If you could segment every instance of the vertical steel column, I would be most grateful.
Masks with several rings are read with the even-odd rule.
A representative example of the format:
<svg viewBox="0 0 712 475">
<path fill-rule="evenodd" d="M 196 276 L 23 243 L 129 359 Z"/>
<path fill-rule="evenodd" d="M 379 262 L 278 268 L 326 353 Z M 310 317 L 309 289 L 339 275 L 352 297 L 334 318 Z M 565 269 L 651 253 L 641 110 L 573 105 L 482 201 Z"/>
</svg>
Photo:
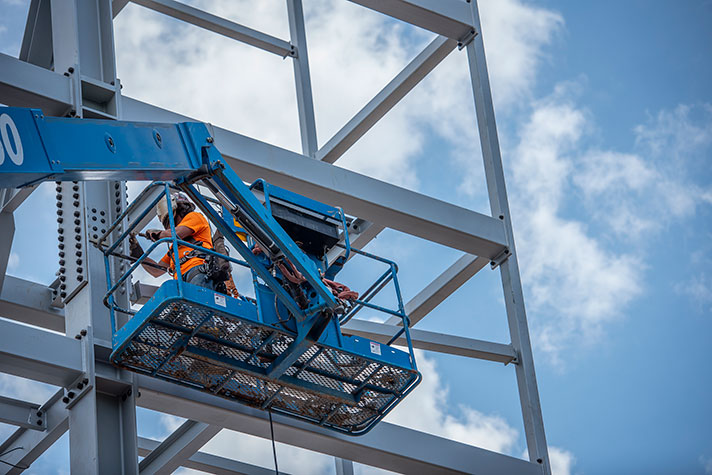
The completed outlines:
<svg viewBox="0 0 712 475">
<path fill-rule="evenodd" d="M 0 212 L 0 291 L 2 290 L 11 252 L 12 245 L 15 229 L 14 217 L 12 212 Z"/>
<path fill-rule="evenodd" d="M 354 469 L 353 462 L 349 460 L 341 459 L 343 458 L 335 458 L 336 471 L 336 475 L 354 475 Z"/>
<path fill-rule="evenodd" d="M 111 0 L 52 0 L 52 6 L 54 71 L 68 74 L 72 78 L 74 110 L 70 115 L 86 117 L 119 118 L 119 88 L 116 79 Z M 98 392 L 91 373 L 86 375 L 92 388 L 74 397 L 81 397 L 69 404 L 70 464 L 72 473 L 84 474 L 105 473 L 138 474 L 138 466 L 135 399 L 132 374 L 117 371 L 117 377 L 125 383 L 120 390 Z M 95 338 L 111 342 L 111 331 L 108 311 L 102 304 L 106 283 L 103 255 L 87 242 L 90 238 L 98 237 L 125 205 L 125 184 L 108 182 L 86 182 L 77 184 L 76 215 L 81 223 L 75 237 L 78 244 L 83 244 L 82 248 L 67 248 L 66 260 L 73 266 L 83 267 L 83 279 L 89 281 L 65 302 L 66 332 L 68 336 L 81 335 L 81 331 L 86 331 L 84 338 L 91 342 Z M 95 359 L 93 344 L 89 344 L 87 352 L 87 360 Z"/>
<path fill-rule="evenodd" d="M 287 0 L 287 5 L 291 42 L 296 48 L 296 55 L 293 60 L 300 128 L 303 155 L 314 157 L 318 149 L 315 121 L 313 100 L 308 58 L 303 8 L 301 0 Z"/>
<path fill-rule="evenodd" d="M 471 4 L 474 25 L 477 34 L 466 47 L 467 51 L 483 158 L 492 215 L 504 221 L 509 249 L 509 258 L 501 262 L 500 269 L 511 341 L 519 360 L 516 366 L 516 375 L 525 430 L 528 452 L 531 461 L 542 464 L 546 475 L 551 472 L 541 408 L 536 378 L 515 246 L 494 112 L 477 1 L 473 0 Z"/>
</svg>

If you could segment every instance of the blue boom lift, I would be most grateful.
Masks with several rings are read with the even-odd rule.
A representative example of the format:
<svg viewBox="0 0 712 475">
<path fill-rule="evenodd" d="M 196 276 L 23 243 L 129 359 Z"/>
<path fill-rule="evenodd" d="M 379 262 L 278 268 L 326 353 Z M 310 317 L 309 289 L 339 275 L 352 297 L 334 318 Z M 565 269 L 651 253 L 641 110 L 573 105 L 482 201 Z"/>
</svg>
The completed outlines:
<svg viewBox="0 0 712 475">
<path fill-rule="evenodd" d="M 203 123 L 162 124 L 44 117 L 40 110 L 0 107 L 0 188 L 18 188 L 46 181 L 108 180 L 154 180 L 94 243 L 104 254 L 108 289 L 103 302 L 110 310 L 113 337 L 111 361 L 121 367 L 353 435 L 366 433 L 420 383 L 394 262 L 349 247 L 348 220 L 343 211 L 258 180 L 249 187 L 225 164 Z M 173 253 L 177 278 L 163 283 L 150 300 L 139 309 L 121 307 L 115 295 L 150 252 L 163 243 L 197 248 L 194 244 L 177 239 L 168 198 L 171 237 L 156 241 L 116 279 L 116 261 L 131 258 L 121 253 L 126 239 L 172 190 L 183 191 L 238 252 L 241 259 L 199 249 L 252 270 L 255 298 L 235 298 L 188 284 L 181 279 L 177 253 Z M 324 282 L 333 279 L 354 252 L 381 263 L 387 270 L 358 298 L 342 299 Z M 341 334 L 341 326 L 364 307 L 402 318 L 403 328 L 386 344 Z M 398 308 L 391 309 L 371 303 L 374 297 L 392 281 Z M 404 333 L 408 346 L 407 352 L 389 346 Z M 341 256 L 328 263 L 327 250 L 341 245 Z M 203 187 L 211 192 L 208 197 L 200 191 Z"/>
</svg>

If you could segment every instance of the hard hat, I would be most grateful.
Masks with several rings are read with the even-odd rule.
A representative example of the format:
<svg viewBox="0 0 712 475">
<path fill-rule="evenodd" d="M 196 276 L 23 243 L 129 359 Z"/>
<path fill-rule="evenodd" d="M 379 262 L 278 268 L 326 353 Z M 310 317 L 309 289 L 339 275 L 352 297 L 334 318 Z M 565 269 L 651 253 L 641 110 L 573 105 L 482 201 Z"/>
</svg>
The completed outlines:
<svg viewBox="0 0 712 475">
<path fill-rule="evenodd" d="M 177 209 L 178 203 L 185 203 L 191 205 L 194 209 L 194 207 L 187 197 L 181 193 L 171 193 L 171 207 L 174 215 Z M 156 214 L 162 223 L 168 216 L 168 210 L 167 201 L 165 196 L 156 204 Z"/>
</svg>

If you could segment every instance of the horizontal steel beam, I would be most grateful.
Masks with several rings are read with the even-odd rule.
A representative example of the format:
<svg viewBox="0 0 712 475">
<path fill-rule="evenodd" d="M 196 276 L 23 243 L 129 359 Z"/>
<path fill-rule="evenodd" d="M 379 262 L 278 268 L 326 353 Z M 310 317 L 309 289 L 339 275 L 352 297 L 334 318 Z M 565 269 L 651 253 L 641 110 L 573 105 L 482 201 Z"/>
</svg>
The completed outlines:
<svg viewBox="0 0 712 475">
<path fill-rule="evenodd" d="M 68 386 L 73 382 L 83 373 L 81 343 L 77 340 L 54 333 L 5 320 L 0 320 L 0 372 L 35 380 L 58 386 Z"/>
<path fill-rule="evenodd" d="M 417 56 L 339 131 L 317 152 L 316 158 L 329 163 L 333 163 L 337 160 L 407 94 L 455 48 L 456 41 L 440 36 L 434 40 Z"/>
<path fill-rule="evenodd" d="M 502 222 L 497 219 L 415 192 L 326 163 L 220 128 L 213 127 L 215 144 L 227 161 L 243 180 L 251 181 L 261 177 L 269 182 L 317 200 L 341 207 L 349 214 L 412 235 L 473 254 L 493 258 L 506 247 Z M 127 120 L 160 121 L 177 122 L 194 120 L 124 96 L 122 100 L 123 118 Z"/>
<path fill-rule="evenodd" d="M 46 115 L 57 116 L 64 116 L 72 107 L 70 79 L 62 75 L 20 60 L 11 56 L 0 53 L 0 103 L 8 106 L 41 108 Z"/>
<path fill-rule="evenodd" d="M 449 354 L 498 362 L 507 364 L 517 359 L 516 353 L 511 345 L 486 341 L 411 328 L 410 333 L 412 343 L 415 348 Z M 403 327 L 357 319 L 352 319 L 342 327 L 342 333 L 349 335 L 356 335 L 384 343 L 388 342 Z M 395 341 L 395 345 L 408 346 L 405 337 L 401 336 Z"/>
<path fill-rule="evenodd" d="M 349 0 L 353 2 L 403 21 L 457 40 L 467 35 L 473 27 L 472 15 L 468 3 L 463 0 Z"/>
<path fill-rule="evenodd" d="M 0 445 L 0 453 L 4 453 L 15 447 L 22 447 L 22 449 L 13 451 L 2 457 L 3 461 L 22 467 L 28 467 L 38 458 L 68 430 L 68 412 L 65 405 L 61 400 L 64 394 L 61 388 L 44 404 L 37 410 L 44 415 L 46 422 L 46 430 L 40 431 L 23 428 L 18 429 Z M 24 470 L 0 463 L 0 475 L 9 474 L 19 474 Z"/>
<path fill-rule="evenodd" d="M 272 475 L 275 473 L 273 469 L 268 469 L 250 464 L 202 452 L 197 452 L 182 463 L 183 467 L 218 475 Z M 145 457 L 159 446 L 160 442 L 139 436 L 138 443 L 139 455 Z M 280 470 L 280 475 L 289 475 L 285 472 Z"/>
<path fill-rule="evenodd" d="M 505 473 L 539 474 L 540 467 L 525 461 L 383 422 L 366 435 L 356 437 L 335 433 L 327 429 L 277 414 L 274 419 L 276 441 L 389 470 L 410 473 Z M 74 339 L 7 321 L 0 321 L 0 371 L 65 387 L 81 373 L 82 353 L 81 343 Z M 137 400 L 137 404 L 146 408 L 265 438 L 269 432 L 269 422 L 265 412 L 219 397 L 153 378 L 139 375 L 137 381 L 141 396 Z M 111 371 L 100 370 L 101 365 L 97 365 L 97 387 L 109 387 L 116 383 Z M 105 355 L 108 349 L 96 344 L 96 354 Z"/>
<path fill-rule="evenodd" d="M 243 179 L 250 181 L 261 178 L 309 197 L 341 207 L 348 213 L 381 225 L 469 253 L 490 258 L 497 256 L 506 246 L 504 228 L 500 220 L 372 178 L 313 159 L 239 134 L 215 127 L 213 131 L 216 145 L 228 162 Z M 69 93 L 69 79 L 63 76 L 0 54 L 0 103 L 15 102 L 9 105 L 40 106 L 44 103 L 57 103 L 53 93 L 63 101 L 65 95 L 45 87 L 44 81 L 55 82 L 66 87 L 66 97 Z M 194 120 L 124 96 L 122 103 L 124 120 L 170 122 Z M 7 76 L 13 81 L 17 71 L 27 69 L 30 78 L 17 84 L 30 84 L 21 92 L 25 95 L 21 99 L 9 92 Z"/>
<path fill-rule="evenodd" d="M 465 254 L 443 272 L 414 297 L 406 303 L 405 310 L 410 319 L 411 326 L 415 325 L 479 271 L 490 261 L 486 258 Z M 390 317 L 386 323 L 393 325 L 402 325 L 401 319 L 397 317 Z"/>
<path fill-rule="evenodd" d="M 45 430 L 46 426 L 46 421 L 43 413 L 39 411 L 40 405 L 38 404 L 7 397 L 0 396 L 0 422 L 34 430 Z"/>
<path fill-rule="evenodd" d="M 128 4 L 130 0 L 112 0 L 112 15 L 114 19 Z"/>
<path fill-rule="evenodd" d="M 51 290 L 43 285 L 8 276 L 0 305 L 0 316 L 25 323 L 62 332 L 64 328 L 63 310 L 50 307 Z M 411 337 L 414 347 L 425 350 L 508 363 L 517 357 L 509 345 L 491 343 L 473 339 L 415 329 L 411 329 Z M 383 342 L 388 341 L 400 328 L 394 324 L 383 324 L 354 319 L 344 327 L 344 333 L 357 335 Z M 135 303 L 144 304 L 156 292 L 157 286 L 136 282 L 133 288 L 138 299 Z M 414 308 L 414 314 L 419 315 L 418 306 Z M 396 344 L 404 344 L 402 337 Z M 432 302 L 432 299 L 424 299 L 423 302 Z M 417 296 L 408 303 L 415 301 Z"/>
<path fill-rule="evenodd" d="M 64 321 L 64 310 L 51 306 L 53 292 L 48 286 L 7 275 L 5 279 L 0 296 L 0 317 L 36 326 L 63 333 L 65 328 Z"/>
<path fill-rule="evenodd" d="M 169 475 L 175 472 L 186 460 L 197 452 L 209 441 L 220 432 L 221 427 L 191 420 L 187 420 L 146 456 L 139 464 L 139 473 L 145 475 L 164 474 Z"/>
<path fill-rule="evenodd" d="M 363 436 L 353 437 L 280 415 L 273 415 L 275 440 L 287 444 L 393 471 L 404 473 L 436 473 L 451 474 L 458 473 L 481 474 L 541 474 L 540 466 L 526 461 L 384 422 L 379 423 L 373 430 Z M 146 408 L 221 426 L 225 428 L 264 438 L 270 433 L 268 420 L 266 412 L 150 377 L 138 376 L 138 383 L 141 395 L 136 404 Z"/>
<path fill-rule="evenodd" d="M 182 3 L 172 0 L 130 0 L 134 3 L 155 11 L 213 32 L 256 47 L 283 57 L 296 55 L 296 49 L 288 42 L 271 36 Z"/>
</svg>

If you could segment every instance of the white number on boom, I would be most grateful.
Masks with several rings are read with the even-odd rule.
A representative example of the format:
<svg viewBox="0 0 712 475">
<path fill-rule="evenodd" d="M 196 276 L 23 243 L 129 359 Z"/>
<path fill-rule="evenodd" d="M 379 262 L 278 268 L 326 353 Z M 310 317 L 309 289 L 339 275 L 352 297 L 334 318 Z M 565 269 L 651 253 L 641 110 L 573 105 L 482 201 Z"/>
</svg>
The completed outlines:
<svg viewBox="0 0 712 475">
<path fill-rule="evenodd" d="M 5 155 L 4 151 L 7 151 L 7 155 L 14 164 L 20 166 L 24 160 L 24 155 L 23 148 L 19 133 L 15 123 L 8 114 L 2 114 L 0 117 L 0 165 L 4 164 Z M 14 151 L 9 136 L 8 131 L 11 132 L 14 143 Z"/>
</svg>

